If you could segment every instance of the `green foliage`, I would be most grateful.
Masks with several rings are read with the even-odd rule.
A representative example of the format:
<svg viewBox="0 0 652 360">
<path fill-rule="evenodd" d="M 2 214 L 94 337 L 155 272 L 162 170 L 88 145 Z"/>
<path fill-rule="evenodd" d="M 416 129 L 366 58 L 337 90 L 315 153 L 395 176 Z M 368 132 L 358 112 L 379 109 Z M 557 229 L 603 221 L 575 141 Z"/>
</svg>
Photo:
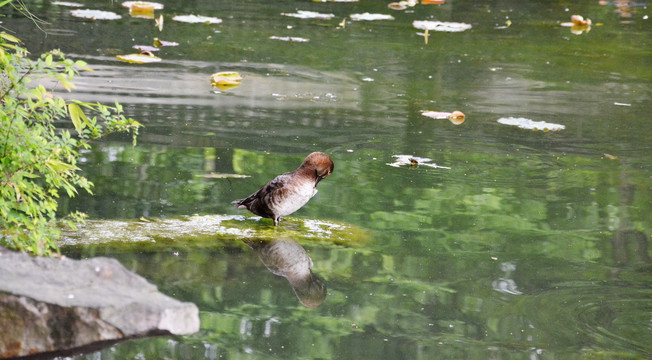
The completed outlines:
<svg viewBox="0 0 652 360">
<path fill-rule="evenodd" d="M 20 40 L 2 31 L 0 35 L 0 67 L 2 71 L 0 84 L 0 244 L 13 249 L 30 252 L 37 255 L 48 255 L 57 248 L 55 242 L 60 234 L 56 221 L 59 196 L 62 192 L 73 198 L 80 189 L 90 192 L 93 184 L 79 173 L 78 161 L 81 150 L 90 149 L 89 142 L 115 132 L 132 132 L 134 146 L 140 123 L 125 117 L 118 102 L 113 107 L 76 101 L 67 101 L 52 94 L 44 84 L 60 85 L 69 91 L 74 88 L 73 77 L 81 70 L 90 70 L 83 61 L 74 61 L 66 58 L 58 49 L 43 54 L 36 60 L 30 60 L 28 51 L 20 46 Z M 75 212 L 67 216 L 63 223 L 70 226 L 84 218 L 83 214 Z M 71 119 L 74 131 L 55 127 L 57 123 L 67 122 Z"/>
</svg>

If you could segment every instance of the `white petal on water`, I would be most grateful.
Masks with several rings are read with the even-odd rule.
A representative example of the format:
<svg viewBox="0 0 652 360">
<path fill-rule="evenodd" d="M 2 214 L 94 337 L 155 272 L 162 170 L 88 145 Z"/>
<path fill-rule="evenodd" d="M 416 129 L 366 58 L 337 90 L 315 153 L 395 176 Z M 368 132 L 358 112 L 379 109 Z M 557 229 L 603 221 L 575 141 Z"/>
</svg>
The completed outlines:
<svg viewBox="0 0 652 360">
<path fill-rule="evenodd" d="M 285 37 L 273 36 L 268 37 L 271 39 L 283 41 L 292 42 L 309 42 L 309 39 L 300 37 L 291 37 L 287 36 Z"/>
<path fill-rule="evenodd" d="M 428 117 L 435 119 L 449 119 L 452 113 L 448 112 L 427 111 L 422 111 L 422 115 Z"/>
<path fill-rule="evenodd" d="M 198 15 L 180 15 L 173 17 L 172 20 L 181 22 L 192 23 L 218 24 L 222 22 L 222 20 L 218 18 L 213 17 L 209 17 Z"/>
<path fill-rule="evenodd" d="M 296 13 L 281 13 L 281 15 L 303 19 L 330 19 L 335 17 L 335 15 L 333 14 L 320 13 L 311 11 L 298 10 Z"/>
<path fill-rule="evenodd" d="M 115 20 L 123 18 L 115 13 L 107 11 L 96 10 L 88 9 L 81 9 L 79 10 L 72 10 L 71 12 L 72 16 L 81 18 L 85 18 L 95 20 Z"/>
<path fill-rule="evenodd" d="M 52 5 L 64 6 L 69 7 L 83 7 L 84 5 L 79 3 L 71 2 L 58 1 L 54 1 L 53 3 L 52 1 Z"/>
<path fill-rule="evenodd" d="M 364 21 L 385 20 L 394 20 L 394 17 L 390 15 L 384 14 L 373 14 L 366 12 L 367 13 L 357 14 L 351 14 L 350 16 L 351 20 L 356 21 Z"/>
<path fill-rule="evenodd" d="M 529 119 L 525 118 L 519 118 L 510 117 L 506 118 L 501 118 L 496 121 L 499 123 L 505 125 L 516 126 L 520 128 L 531 130 L 548 131 L 557 131 L 565 129 L 565 126 L 563 125 L 552 123 L 548 123 L 544 121 L 533 121 Z"/>
<path fill-rule="evenodd" d="M 416 29 L 433 31 L 446 32 L 460 32 L 471 29 L 472 25 L 464 23 L 452 22 L 430 21 L 426 20 L 422 21 L 414 20 L 413 25 Z"/>
</svg>

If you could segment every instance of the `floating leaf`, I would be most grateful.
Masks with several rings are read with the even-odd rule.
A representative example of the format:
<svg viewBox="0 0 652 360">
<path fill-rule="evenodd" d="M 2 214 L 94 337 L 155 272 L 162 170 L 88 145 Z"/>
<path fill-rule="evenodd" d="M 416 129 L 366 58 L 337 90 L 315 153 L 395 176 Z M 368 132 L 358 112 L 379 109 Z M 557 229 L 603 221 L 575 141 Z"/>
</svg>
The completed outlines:
<svg viewBox="0 0 652 360">
<path fill-rule="evenodd" d="M 134 11 L 146 11 L 150 12 L 154 10 L 162 10 L 164 7 L 164 5 L 159 3 L 154 2 L 142 1 L 127 1 L 122 3 L 122 6 Z"/>
<path fill-rule="evenodd" d="M 218 24 L 222 22 L 222 19 L 217 18 L 213 17 L 208 17 L 197 15 L 179 15 L 172 18 L 172 20 L 180 22 L 191 23 Z"/>
<path fill-rule="evenodd" d="M 399 167 L 404 165 L 408 165 L 409 167 L 426 166 L 434 168 L 451 169 L 450 167 L 439 166 L 434 163 L 429 163 L 433 160 L 429 158 L 424 158 L 408 155 L 393 155 L 393 157 L 397 159 L 392 163 L 387 163 L 385 164 L 394 167 Z"/>
<path fill-rule="evenodd" d="M 211 82 L 212 86 L 217 88 L 223 91 L 239 86 L 243 78 L 239 73 L 235 72 L 219 72 L 211 75 Z"/>
<path fill-rule="evenodd" d="M 161 40 L 157 38 L 154 38 L 154 43 L 152 44 L 156 47 L 160 47 L 169 46 L 171 47 L 180 45 L 178 44 L 180 43 L 174 42 Z"/>
<path fill-rule="evenodd" d="M 564 22 L 559 25 L 565 27 L 569 27 L 572 34 L 579 35 L 585 32 L 590 32 L 592 23 L 590 19 L 585 19 L 580 15 L 571 15 L 571 22 Z"/>
<path fill-rule="evenodd" d="M 384 14 L 373 14 L 366 12 L 367 13 L 357 14 L 351 14 L 350 16 L 351 20 L 356 21 L 365 21 L 386 20 L 394 20 L 394 17 L 390 15 Z"/>
<path fill-rule="evenodd" d="M 71 14 L 76 17 L 89 19 L 96 20 L 115 20 L 123 18 L 115 13 L 107 11 L 96 10 L 86 9 L 81 10 L 71 10 Z"/>
<path fill-rule="evenodd" d="M 512 23 L 509 19 L 505 21 L 505 25 L 499 26 L 494 27 L 494 29 L 506 29 L 510 27 Z"/>
<path fill-rule="evenodd" d="M 430 21 L 426 20 L 422 21 L 415 20 L 413 22 L 413 26 L 418 29 L 425 30 L 444 32 L 460 32 L 473 28 L 470 24 L 454 22 L 450 22 Z"/>
<path fill-rule="evenodd" d="M 394 10 L 405 10 L 407 7 L 407 2 L 403 1 L 399 2 L 393 2 L 388 4 L 388 8 Z"/>
<path fill-rule="evenodd" d="M 465 114 L 460 111 L 455 110 L 452 113 L 448 112 L 426 111 L 422 111 L 422 115 L 436 119 L 447 119 L 455 125 L 459 125 L 465 122 Z"/>
<path fill-rule="evenodd" d="M 268 37 L 271 39 L 283 41 L 294 42 L 309 42 L 309 39 L 305 38 L 297 37 L 285 37 L 273 36 Z"/>
<path fill-rule="evenodd" d="M 154 10 L 158 10 L 163 9 L 163 5 L 159 3 L 150 2 L 144 1 L 127 1 L 122 3 L 122 6 L 129 8 L 129 12 L 132 17 L 152 19 L 154 18 Z"/>
<path fill-rule="evenodd" d="M 408 7 L 413 7 L 417 5 L 418 1 L 419 0 L 410 0 L 406 1 L 394 2 L 388 4 L 388 8 L 392 9 L 393 10 L 404 10 Z"/>
<path fill-rule="evenodd" d="M 163 29 L 164 20 L 163 15 L 160 15 L 159 18 L 155 19 L 155 25 L 159 30 L 160 31 L 164 30 Z"/>
<path fill-rule="evenodd" d="M 585 19 L 580 15 L 572 15 L 571 18 L 571 20 L 574 25 L 581 26 L 589 26 L 592 24 L 591 19 Z"/>
<path fill-rule="evenodd" d="M 425 116 L 435 119 L 448 119 L 449 117 L 452 113 L 448 112 L 427 111 L 426 111 L 422 111 L 422 115 Z"/>
<path fill-rule="evenodd" d="M 145 51 L 152 52 L 159 51 L 160 49 L 156 47 L 147 45 L 135 45 L 131 47 L 138 50 L 141 52 L 141 53 Z"/>
<path fill-rule="evenodd" d="M 455 125 L 459 125 L 465 122 L 465 114 L 460 111 L 456 111 L 458 110 L 454 111 L 453 112 L 449 117 L 449 121 Z"/>
<path fill-rule="evenodd" d="M 536 122 L 526 118 L 519 118 L 509 117 L 507 118 L 501 118 L 496 121 L 501 124 L 513 126 L 529 130 L 540 131 L 557 131 L 565 129 L 565 126 L 563 125 L 541 121 Z"/>
<path fill-rule="evenodd" d="M 335 14 L 328 14 L 309 11 L 298 10 L 296 13 L 281 13 L 281 15 L 303 19 L 329 19 L 334 18 Z"/>
<path fill-rule="evenodd" d="M 131 63 L 135 63 L 140 64 L 147 63 L 160 62 L 162 59 L 158 57 L 152 55 L 144 54 L 129 54 L 127 55 L 118 55 L 115 57 L 119 60 Z"/>
<path fill-rule="evenodd" d="M 55 1 L 50 4 L 54 5 L 70 7 L 83 7 L 84 5 L 79 3 L 71 2 Z"/>
</svg>

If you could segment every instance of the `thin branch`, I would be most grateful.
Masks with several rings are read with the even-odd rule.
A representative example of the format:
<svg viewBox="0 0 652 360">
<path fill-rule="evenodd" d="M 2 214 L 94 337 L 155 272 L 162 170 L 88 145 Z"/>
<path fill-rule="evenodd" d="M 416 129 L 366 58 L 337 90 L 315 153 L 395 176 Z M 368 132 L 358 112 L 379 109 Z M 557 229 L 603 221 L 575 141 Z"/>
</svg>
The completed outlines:
<svg viewBox="0 0 652 360">
<path fill-rule="evenodd" d="M 33 67 L 30 67 L 28 71 L 24 73 L 18 81 L 14 82 L 11 83 L 11 86 L 0 96 L 0 100 L 3 100 L 7 94 L 13 90 L 17 84 L 21 83 L 25 77 L 31 73 L 34 69 Z"/>
</svg>

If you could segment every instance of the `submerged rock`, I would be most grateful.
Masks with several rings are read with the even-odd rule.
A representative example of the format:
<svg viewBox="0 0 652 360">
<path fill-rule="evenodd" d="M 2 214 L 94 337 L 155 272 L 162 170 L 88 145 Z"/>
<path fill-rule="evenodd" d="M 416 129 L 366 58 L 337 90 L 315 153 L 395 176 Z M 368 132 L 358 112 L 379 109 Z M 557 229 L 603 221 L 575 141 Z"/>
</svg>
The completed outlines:
<svg viewBox="0 0 652 360">
<path fill-rule="evenodd" d="M 182 335 L 194 333 L 199 329 L 198 309 L 194 304 L 180 302 L 161 293 L 143 278 L 129 271 L 116 260 L 107 258 L 95 258 L 84 260 L 74 260 L 66 258 L 34 258 L 26 254 L 14 252 L 0 247 L 0 273 L 2 277 L 0 284 L 0 358 L 23 356 L 47 352 L 61 352 L 90 346 L 97 343 L 108 343 L 135 337 L 168 334 Z"/>
</svg>

